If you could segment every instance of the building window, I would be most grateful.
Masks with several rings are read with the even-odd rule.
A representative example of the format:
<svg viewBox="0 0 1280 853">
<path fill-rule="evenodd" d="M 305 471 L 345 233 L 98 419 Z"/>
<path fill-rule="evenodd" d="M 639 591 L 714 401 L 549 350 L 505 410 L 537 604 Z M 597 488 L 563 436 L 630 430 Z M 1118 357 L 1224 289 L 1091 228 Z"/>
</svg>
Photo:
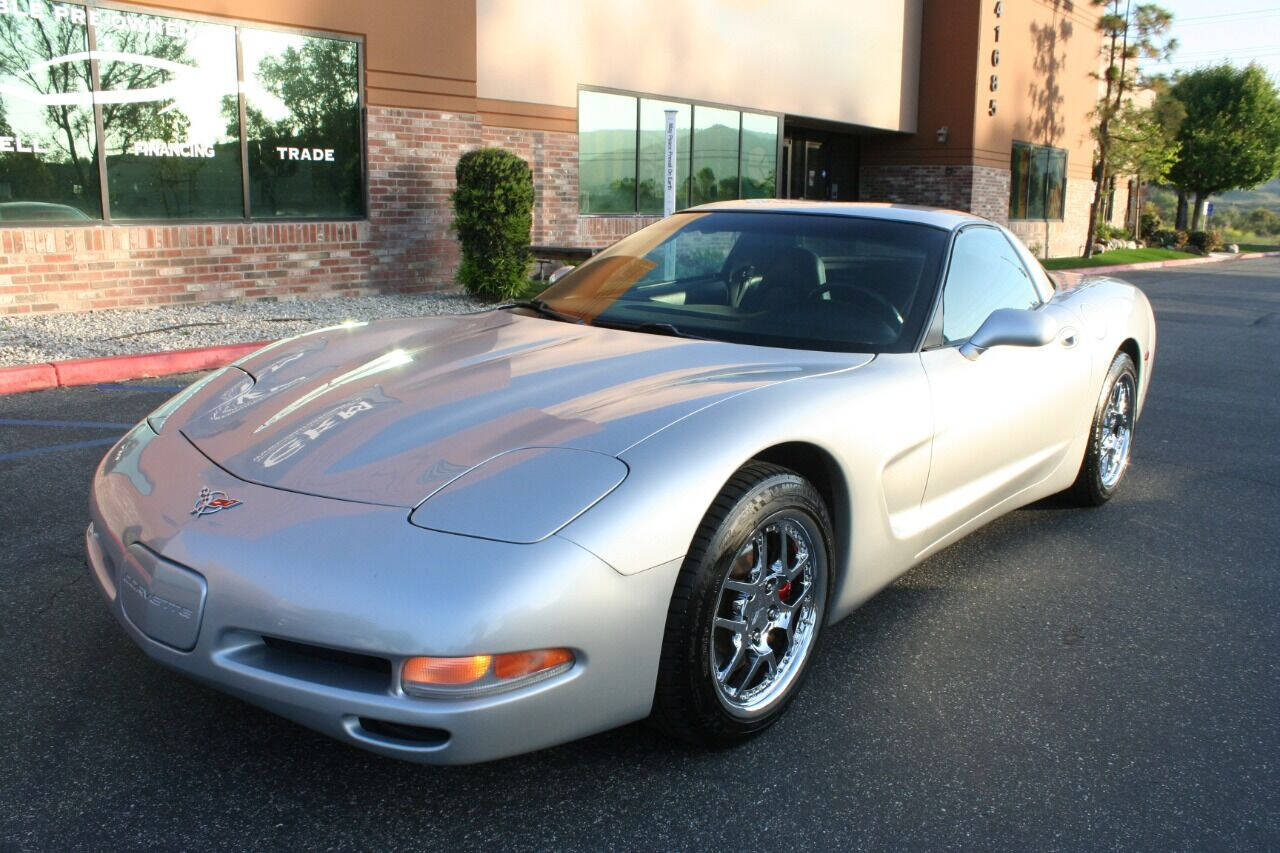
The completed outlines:
<svg viewBox="0 0 1280 853">
<path fill-rule="evenodd" d="M 677 177 L 676 206 L 680 208 L 717 200 L 776 196 L 778 117 L 713 106 L 583 89 L 579 93 L 579 168 L 580 212 L 584 214 L 615 213 L 661 214 L 663 207 L 662 174 L 665 163 L 665 111 L 676 110 Z"/>
<path fill-rule="evenodd" d="M 251 212 L 256 217 L 345 217 L 361 215 L 363 208 L 360 119 L 358 92 L 358 46 L 353 42 L 259 30 L 244 30 L 241 39 L 245 86 Z"/>
<path fill-rule="evenodd" d="M 740 173 L 742 177 L 742 189 L 741 194 L 743 198 L 770 198 L 776 196 L 778 135 L 778 121 L 777 116 L 748 113 L 743 112 Z"/>
<path fill-rule="evenodd" d="M 91 69 L 87 57 L 88 36 L 82 7 L 71 7 L 81 14 L 78 22 L 71 17 L 0 15 L 0 142 L 0 221 L 82 220 L 100 218 L 101 210 L 95 127 L 91 93 Z M 60 3 L 52 11 L 68 11 Z"/>
<path fill-rule="evenodd" d="M 739 142 L 741 131 L 741 112 L 711 107 L 694 106 L 692 173 L 692 204 L 697 204 L 739 198 Z"/>
<path fill-rule="evenodd" d="M 100 219 L 109 221 L 359 217 L 364 213 L 364 175 L 358 42 L 68 3 L 32 2 L 28 13 L 0 15 L 0 220 L 17 222 Z"/>
<path fill-rule="evenodd" d="M 636 97 L 581 90 L 579 94 L 579 180 L 580 208 L 582 213 L 605 213 L 636 212 L 636 169 L 638 110 Z"/>
<path fill-rule="evenodd" d="M 235 27 L 125 12 L 97 13 L 98 91 L 120 94 L 100 101 L 106 154 L 107 184 L 111 219 L 122 220 L 177 219 L 223 219 L 243 216 L 238 120 L 229 124 L 225 114 L 229 106 L 238 116 Z"/>
<path fill-rule="evenodd" d="M 1066 150 L 1020 142 L 1013 142 L 1011 163 L 1011 192 L 1009 218 L 1013 220 L 1062 220 L 1064 213 L 1066 174 L 1065 176 Z"/>
</svg>

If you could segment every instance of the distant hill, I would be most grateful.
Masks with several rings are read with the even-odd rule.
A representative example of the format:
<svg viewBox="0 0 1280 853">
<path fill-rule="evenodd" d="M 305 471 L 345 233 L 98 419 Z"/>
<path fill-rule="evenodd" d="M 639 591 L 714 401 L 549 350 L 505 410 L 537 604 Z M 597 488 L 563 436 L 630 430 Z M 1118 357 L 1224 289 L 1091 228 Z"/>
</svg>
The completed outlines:
<svg viewBox="0 0 1280 853">
<path fill-rule="evenodd" d="M 1214 197 L 1213 201 L 1233 206 L 1252 208 L 1257 207 L 1265 207 L 1280 213 L 1280 176 L 1268 183 L 1249 191 L 1230 191 Z"/>
</svg>

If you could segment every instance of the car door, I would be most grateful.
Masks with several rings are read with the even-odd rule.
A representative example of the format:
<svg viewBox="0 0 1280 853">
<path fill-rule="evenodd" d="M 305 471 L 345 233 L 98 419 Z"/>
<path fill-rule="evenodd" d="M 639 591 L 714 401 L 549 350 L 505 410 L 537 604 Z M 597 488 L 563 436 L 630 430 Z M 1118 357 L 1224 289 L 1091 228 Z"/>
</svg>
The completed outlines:
<svg viewBox="0 0 1280 853">
<path fill-rule="evenodd" d="M 939 539 L 1012 496 L 1044 480 L 1065 460 L 1078 420 L 1088 357 L 1066 312 L 1046 303 L 1009 237 L 993 226 L 967 226 L 954 239 L 941 302 L 940 335 L 920 355 L 929 384 L 934 414 L 934 433 L 929 475 L 923 499 L 922 515 Z M 1038 347 L 993 346 L 971 361 L 958 350 L 994 310 L 1002 308 L 1031 308 L 1054 313 L 1061 324 L 1057 340 Z"/>
</svg>

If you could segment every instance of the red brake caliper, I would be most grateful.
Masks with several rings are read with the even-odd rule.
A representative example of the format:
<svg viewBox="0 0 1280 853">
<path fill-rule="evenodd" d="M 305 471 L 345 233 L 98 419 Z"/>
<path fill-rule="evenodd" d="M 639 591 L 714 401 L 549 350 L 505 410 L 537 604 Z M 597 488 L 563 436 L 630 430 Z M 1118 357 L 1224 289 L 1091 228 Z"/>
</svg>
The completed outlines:
<svg viewBox="0 0 1280 853">
<path fill-rule="evenodd" d="M 783 582 L 783 584 L 779 587 L 778 594 L 780 600 L 786 603 L 791 603 L 788 601 L 791 590 L 791 582 Z"/>
</svg>

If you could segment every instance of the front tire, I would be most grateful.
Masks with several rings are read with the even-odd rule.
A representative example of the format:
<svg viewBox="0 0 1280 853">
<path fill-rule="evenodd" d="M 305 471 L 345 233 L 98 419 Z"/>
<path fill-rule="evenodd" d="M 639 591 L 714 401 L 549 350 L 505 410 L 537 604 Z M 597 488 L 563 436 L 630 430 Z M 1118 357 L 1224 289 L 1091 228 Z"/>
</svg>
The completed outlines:
<svg viewBox="0 0 1280 853">
<path fill-rule="evenodd" d="M 1067 493 L 1072 502 L 1081 506 L 1100 506 L 1111 498 L 1118 489 L 1128 466 L 1136 415 L 1137 391 L 1137 375 L 1133 361 L 1127 353 L 1119 352 L 1115 357 L 1105 379 L 1092 422 L 1086 452 L 1075 482 Z"/>
<path fill-rule="evenodd" d="M 727 745 L 747 738 L 774 724 L 799 691 L 823 626 L 830 581 L 832 531 L 827 509 L 814 487 L 796 473 L 772 464 L 752 461 L 731 477 L 699 526 L 676 583 L 667 618 L 652 719 L 664 730 L 683 739 L 710 745 Z"/>
</svg>

